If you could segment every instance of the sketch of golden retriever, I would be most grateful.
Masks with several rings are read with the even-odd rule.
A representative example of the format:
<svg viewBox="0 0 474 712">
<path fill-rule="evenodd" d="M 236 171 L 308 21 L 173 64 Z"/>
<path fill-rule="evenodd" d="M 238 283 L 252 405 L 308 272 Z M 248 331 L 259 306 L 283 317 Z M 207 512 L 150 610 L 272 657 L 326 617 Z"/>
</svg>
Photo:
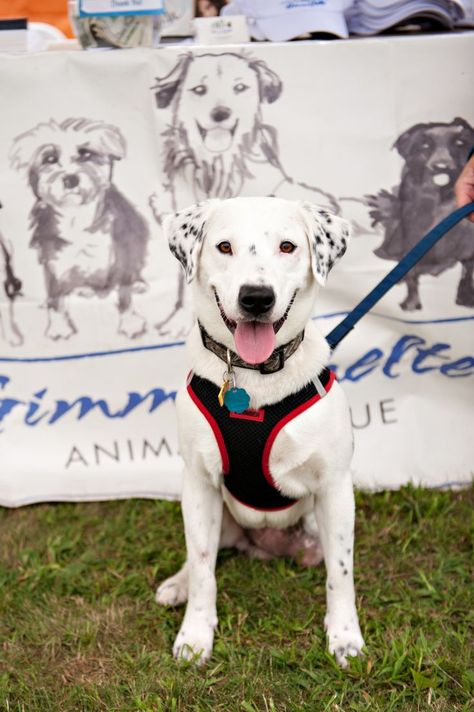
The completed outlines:
<svg viewBox="0 0 474 712">
<path fill-rule="evenodd" d="M 213 52 L 209 53 L 183 55 L 167 75 L 158 78 L 153 88 L 158 109 L 170 111 L 169 127 L 162 133 L 165 182 L 162 194 L 151 196 L 150 203 L 156 218 L 160 223 L 163 215 L 209 198 L 230 198 L 238 196 L 273 196 L 310 201 L 338 213 L 338 205 L 334 197 L 319 189 L 293 179 L 285 170 L 279 156 L 277 129 L 263 120 L 262 107 L 265 103 L 271 104 L 280 98 L 283 88 L 283 81 L 263 60 L 257 59 L 245 52 Z M 180 275 L 177 298 L 173 311 L 166 320 L 157 326 L 161 333 L 176 337 L 186 335 L 191 325 L 184 306 L 184 279 Z"/>
</svg>

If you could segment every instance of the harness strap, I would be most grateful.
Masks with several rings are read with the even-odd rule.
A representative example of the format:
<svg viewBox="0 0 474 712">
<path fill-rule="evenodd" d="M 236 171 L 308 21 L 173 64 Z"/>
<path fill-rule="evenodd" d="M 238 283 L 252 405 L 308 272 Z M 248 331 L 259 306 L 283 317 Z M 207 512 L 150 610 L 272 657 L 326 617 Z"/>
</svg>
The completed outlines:
<svg viewBox="0 0 474 712">
<path fill-rule="evenodd" d="M 413 266 L 450 230 L 465 217 L 474 211 L 474 201 L 460 208 L 450 214 L 428 232 L 374 288 L 326 337 L 332 351 L 339 344 L 365 314 L 388 292 L 390 288 L 406 275 Z"/>
</svg>

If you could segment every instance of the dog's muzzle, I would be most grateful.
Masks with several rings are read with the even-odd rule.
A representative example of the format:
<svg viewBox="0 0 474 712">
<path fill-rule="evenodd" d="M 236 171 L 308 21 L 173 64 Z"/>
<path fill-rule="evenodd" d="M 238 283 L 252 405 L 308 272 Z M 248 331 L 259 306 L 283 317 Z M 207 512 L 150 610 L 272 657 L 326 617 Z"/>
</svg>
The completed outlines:
<svg viewBox="0 0 474 712">
<path fill-rule="evenodd" d="M 228 329 L 233 334 L 237 352 L 244 361 L 250 364 L 260 364 L 267 360 L 276 348 L 276 335 L 286 320 L 296 296 L 296 290 L 290 301 L 284 314 L 279 320 L 272 322 L 268 319 L 268 314 L 275 304 L 275 296 L 273 288 L 267 286 L 251 285 L 243 285 L 239 291 L 238 304 L 245 318 L 238 321 L 231 320 L 225 313 L 216 290 L 214 289 L 215 298 L 222 318 Z"/>
<path fill-rule="evenodd" d="M 222 126 L 219 122 L 210 128 L 204 128 L 197 120 L 196 123 L 201 139 L 206 148 L 213 153 L 220 153 L 227 150 L 231 147 L 238 124 L 238 118 L 233 125 L 229 127 Z"/>
</svg>

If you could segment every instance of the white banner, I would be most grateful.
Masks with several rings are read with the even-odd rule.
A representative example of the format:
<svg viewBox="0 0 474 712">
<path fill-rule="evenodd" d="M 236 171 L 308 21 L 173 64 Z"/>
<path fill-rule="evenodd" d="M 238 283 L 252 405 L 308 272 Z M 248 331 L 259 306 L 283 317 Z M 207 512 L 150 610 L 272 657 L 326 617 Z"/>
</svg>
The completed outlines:
<svg viewBox="0 0 474 712">
<path fill-rule="evenodd" d="M 315 320 L 327 334 L 424 233 L 454 208 L 453 183 L 474 141 L 472 32 L 458 35 L 238 47 L 56 54 L 0 58 L 1 119 L 0 124 L 0 402 L 0 504 L 11 506 L 42 500 L 79 500 L 137 496 L 178 497 L 182 480 L 174 417 L 174 393 L 188 370 L 183 342 L 193 316 L 178 267 L 162 237 L 159 221 L 164 213 L 209 196 L 268 195 L 327 202 L 355 223 L 355 236 L 346 256 L 335 269 L 317 305 Z M 433 487 L 468 483 L 474 470 L 472 393 L 474 225 L 463 220 L 404 281 L 395 287 L 334 352 L 333 364 L 351 402 L 356 444 L 354 468 L 356 484 L 365 487 L 395 487 L 410 481 Z"/>
</svg>

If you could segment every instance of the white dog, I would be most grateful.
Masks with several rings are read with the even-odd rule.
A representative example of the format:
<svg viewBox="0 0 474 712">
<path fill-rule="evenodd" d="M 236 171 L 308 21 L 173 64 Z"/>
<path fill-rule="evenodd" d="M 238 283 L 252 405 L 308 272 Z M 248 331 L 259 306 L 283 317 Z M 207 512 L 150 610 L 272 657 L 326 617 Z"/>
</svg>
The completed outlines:
<svg viewBox="0 0 474 712">
<path fill-rule="evenodd" d="M 37 249 L 39 261 L 44 268 L 48 313 L 47 336 L 52 339 L 68 339 L 77 329 L 68 311 L 66 298 L 73 293 L 84 297 L 105 296 L 115 289 L 118 296 L 119 325 L 118 332 L 130 338 L 138 337 L 146 331 L 146 320 L 132 307 L 133 292 L 142 292 L 147 287 L 140 274 L 144 267 L 149 234 L 146 222 L 124 195 L 117 189 L 112 180 L 114 163 L 126 156 L 126 142 L 118 128 L 104 122 L 72 117 L 58 124 L 54 120 L 40 124 L 15 139 L 10 156 L 13 167 L 26 172 L 29 185 L 36 199 L 30 214 L 32 233 L 31 246 Z"/>
<path fill-rule="evenodd" d="M 245 529 L 288 528 L 300 521 L 313 537 L 318 527 L 327 570 L 327 612 L 325 621 L 330 649 L 340 665 L 347 666 L 347 657 L 360 654 L 363 644 L 355 603 L 353 576 L 354 503 L 350 466 L 353 446 L 349 410 L 345 395 L 326 367 L 330 347 L 310 321 L 319 284 L 323 285 L 334 262 L 344 253 L 349 235 L 349 223 L 311 204 L 272 198 L 238 198 L 221 201 L 209 200 L 167 218 L 164 225 L 171 249 L 184 266 L 188 281 L 193 283 L 198 322 L 188 340 L 192 369 L 187 385 L 179 391 L 177 400 L 180 446 L 185 463 L 182 503 L 188 558 L 182 569 L 157 589 L 157 601 L 165 606 L 188 602 L 185 615 L 173 648 L 176 657 L 207 659 L 211 654 L 215 628 L 217 624 L 215 564 L 219 546 L 249 547 Z M 229 381 L 223 408 L 217 402 L 223 382 Z"/>
</svg>

